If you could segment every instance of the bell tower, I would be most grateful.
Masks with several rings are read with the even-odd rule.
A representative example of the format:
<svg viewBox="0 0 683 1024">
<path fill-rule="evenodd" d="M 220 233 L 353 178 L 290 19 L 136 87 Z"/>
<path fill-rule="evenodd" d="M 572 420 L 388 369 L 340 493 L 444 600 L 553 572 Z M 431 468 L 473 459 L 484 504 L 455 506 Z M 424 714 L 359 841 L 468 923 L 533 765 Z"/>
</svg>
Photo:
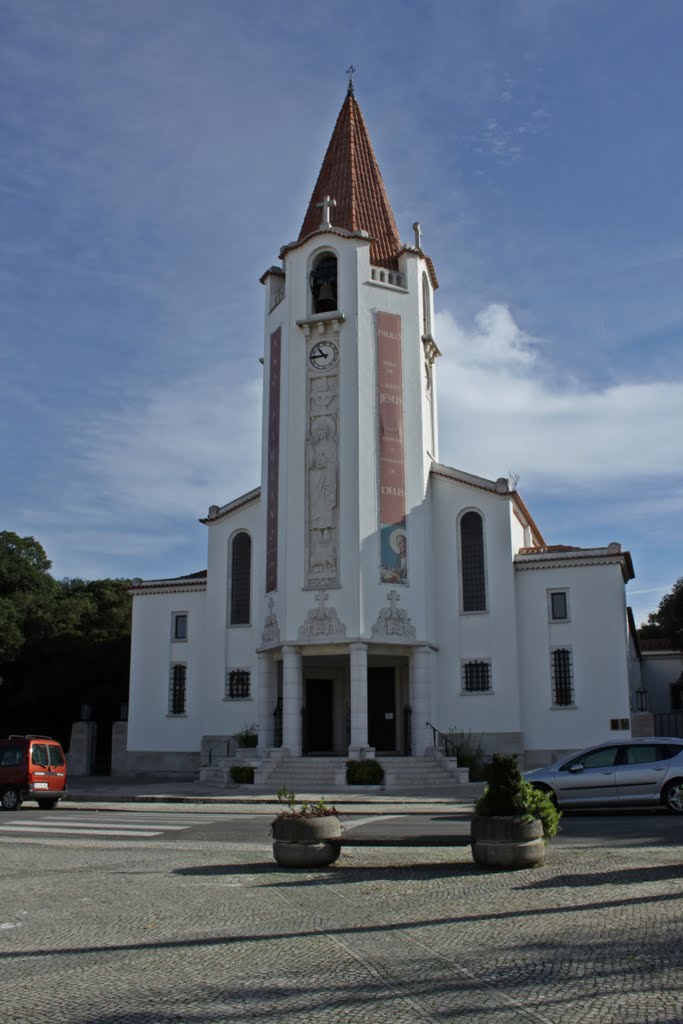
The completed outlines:
<svg viewBox="0 0 683 1024">
<path fill-rule="evenodd" d="M 265 537 L 263 601 L 272 598 L 282 643 L 285 680 L 301 676 L 301 659 L 325 649 L 325 657 L 351 657 L 345 702 L 351 706 L 351 748 L 367 749 L 367 660 L 374 629 L 389 645 L 394 619 L 400 640 L 429 637 L 429 611 L 424 579 L 428 541 L 426 499 L 430 465 L 437 457 L 435 360 L 439 353 L 431 333 L 436 276 L 430 259 L 423 253 L 417 225 L 413 244 L 403 245 L 351 80 L 297 238 L 280 249 L 281 266 L 272 266 L 261 278 L 266 287 L 262 477 Z M 288 748 L 301 746 L 293 709 L 284 722 Z"/>
</svg>

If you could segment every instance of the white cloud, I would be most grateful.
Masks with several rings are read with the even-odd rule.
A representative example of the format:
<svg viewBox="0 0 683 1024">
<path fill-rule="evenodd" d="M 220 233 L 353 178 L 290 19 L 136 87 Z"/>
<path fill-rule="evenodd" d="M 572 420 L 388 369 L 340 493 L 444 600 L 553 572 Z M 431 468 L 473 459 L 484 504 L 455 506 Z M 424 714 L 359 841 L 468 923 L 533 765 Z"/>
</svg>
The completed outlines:
<svg viewBox="0 0 683 1024">
<path fill-rule="evenodd" d="M 520 474 L 522 484 L 533 480 L 536 484 L 577 486 L 646 480 L 659 475 L 681 475 L 680 439 L 683 434 L 683 381 L 620 382 L 599 389 L 587 382 L 569 381 L 562 385 L 550 380 L 539 358 L 537 341 L 523 334 L 507 307 L 493 304 L 479 313 L 470 329 L 465 328 L 448 312 L 437 315 L 437 337 L 444 356 L 439 368 L 439 393 L 441 461 L 496 478 L 511 469 Z"/>
<path fill-rule="evenodd" d="M 150 389 L 138 400 L 127 402 L 122 409 L 94 420 L 79 440 L 80 461 L 102 504 L 113 503 L 124 512 L 145 513 L 159 517 L 204 515 L 210 504 L 228 502 L 258 484 L 260 477 L 261 383 L 259 377 L 241 378 L 235 375 L 234 366 L 220 365 L 157 389 Z"/>
</svg>

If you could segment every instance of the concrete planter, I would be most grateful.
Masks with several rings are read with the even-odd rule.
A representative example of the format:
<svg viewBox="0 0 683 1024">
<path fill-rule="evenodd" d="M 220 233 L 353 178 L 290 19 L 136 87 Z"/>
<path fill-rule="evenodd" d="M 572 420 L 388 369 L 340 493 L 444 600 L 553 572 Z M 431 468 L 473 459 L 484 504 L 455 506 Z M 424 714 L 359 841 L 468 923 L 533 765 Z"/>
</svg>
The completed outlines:
<svg viewBox="0 0 683 1024">
<path fill-rule="evenodd" d="M 317 817 L 285 817 L 277 818 L 272 822 L 273 852 L 274 858 L 279 865 L 285 867 L 315 867 L 326 866 L 336 861 L 340 854 L 341 824 L 335 815 Z"/>
<path fill-rule="evenodd" d="M 508 869 L 527 868 L 544 864 L 545 846 L 542 823 L 538 820 L 526 821 L 520 817 L 510 816 L 476 816 L 472 820 L 471 829 L 472 854 L 475 862 L 481 866 Z"/>
</svg>

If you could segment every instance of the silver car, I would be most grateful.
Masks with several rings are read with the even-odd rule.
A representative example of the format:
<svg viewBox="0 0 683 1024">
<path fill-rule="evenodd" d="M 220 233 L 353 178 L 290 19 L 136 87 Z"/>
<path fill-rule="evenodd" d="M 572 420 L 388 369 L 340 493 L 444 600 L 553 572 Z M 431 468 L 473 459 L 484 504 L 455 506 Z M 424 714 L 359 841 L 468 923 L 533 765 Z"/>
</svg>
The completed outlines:
<svg viewBox="0 0 683 1024">
<path fill-rule="evenodd" d="M 664 804 L 672 812 L 683 813 L 683 738 L 650 737 L 601 744 L 565 757 L 548 767 L 524 772 L 524 778 L 534 786 L 549 793 L 559 808 Z"/>
</svg>

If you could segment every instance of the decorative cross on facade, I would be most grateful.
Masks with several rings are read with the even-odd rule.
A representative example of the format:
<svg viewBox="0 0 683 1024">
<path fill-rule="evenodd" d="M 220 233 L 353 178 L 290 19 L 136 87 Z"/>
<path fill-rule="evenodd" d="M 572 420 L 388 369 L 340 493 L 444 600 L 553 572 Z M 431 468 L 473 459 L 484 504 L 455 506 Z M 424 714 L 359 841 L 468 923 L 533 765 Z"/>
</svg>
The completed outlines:
<svg viewBox="0 0 683 1024">
<path fill-rule="evenodd" d="M 275 602 L 274 603 L 274 599 L 271 595 L 268 600 L 267 603 L 269 609 L 269 613 L 271 617 L 272 615 Z"/>
<path fill-rule="evenodd" d="M 325 617 L 327 614 L 327 609 L 325 608 L 325 604 L 328 599 L 328 593 L 325 591 L 318 591 L 314 598 L 318 605 L 318 609 L 316 613 L 319 617 Z"/>
<path fill-rule="evenodd" d="M 387 598 L 391 606 L 391 616 L 395 615 L 397 610 L 396 607 L 397 604 L 400 600 L 400 596 L 398 592 L 394 590 L 392 590 L 387 594 Z"/>
<path fill-rule="evenodd" d="M 316 203 L 317 207 L 323 209 L 323 217 L 320 226 L 321 229 L 323 229 L 331 227 L 330 214 L 330 208 L 337 205 L 336 200 L 327 195 L 323 201 Z"/>
</svg>

